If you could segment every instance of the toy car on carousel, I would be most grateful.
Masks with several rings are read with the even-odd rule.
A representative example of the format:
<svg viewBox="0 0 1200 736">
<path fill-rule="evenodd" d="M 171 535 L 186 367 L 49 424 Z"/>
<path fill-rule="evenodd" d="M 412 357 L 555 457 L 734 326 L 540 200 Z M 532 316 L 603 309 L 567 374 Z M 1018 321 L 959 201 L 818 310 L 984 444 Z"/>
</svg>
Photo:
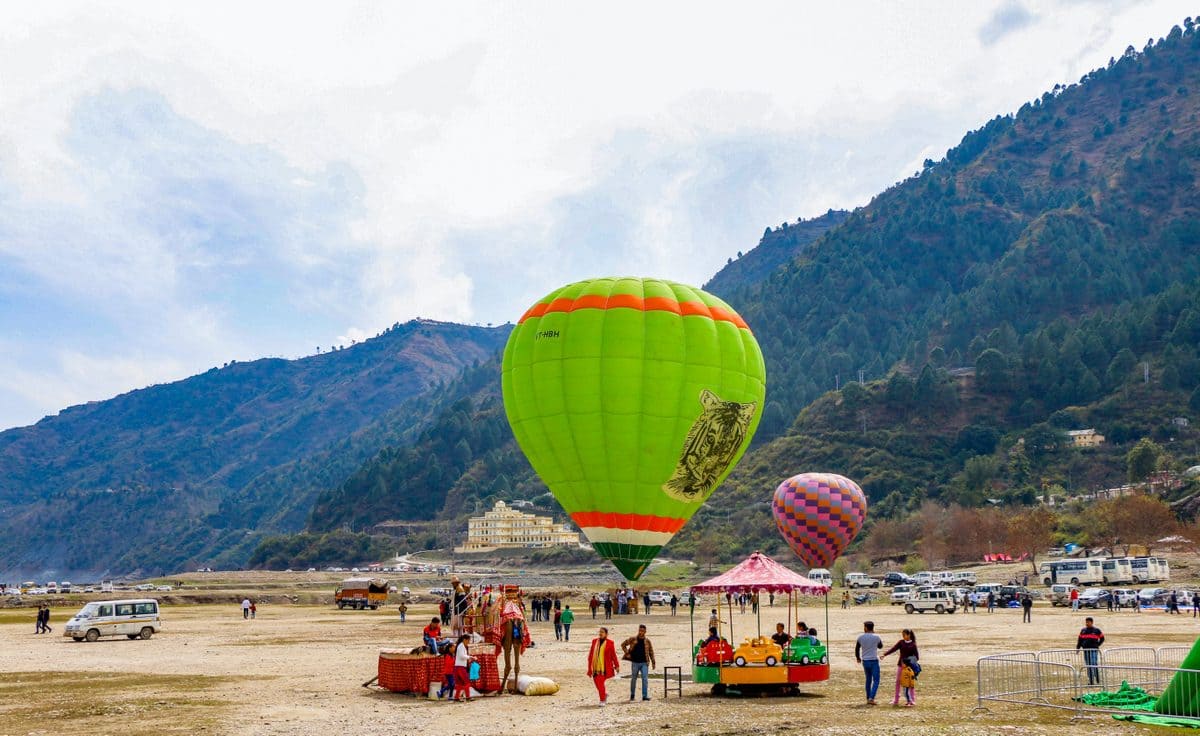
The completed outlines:
<svg viewBox="0 0 1200 736">
<path fill-rule="evenodd" d="M 807 636 L 793 637 L 785 651 L 785 663 L 807 665 L 812 664 L 828 664 L 827 646 L 819 643 L 813 644 Z"/>
<path fill-rule="evenodd" d="M 733 653 L 733 663 L 742 668 L 748 664 L 764 664 L 769 667 L 774 666 L 783 660 L 783 648 L 767 637 L 758 636 L 751 639 L 746 639 Z"/>
<path fill-rule="evenodd" d="M 726 639 L 696 644 L 693 652 L 695 664 L 705 666 L 727 665 L 734 662 L 734 651 Z"/>
</svg>

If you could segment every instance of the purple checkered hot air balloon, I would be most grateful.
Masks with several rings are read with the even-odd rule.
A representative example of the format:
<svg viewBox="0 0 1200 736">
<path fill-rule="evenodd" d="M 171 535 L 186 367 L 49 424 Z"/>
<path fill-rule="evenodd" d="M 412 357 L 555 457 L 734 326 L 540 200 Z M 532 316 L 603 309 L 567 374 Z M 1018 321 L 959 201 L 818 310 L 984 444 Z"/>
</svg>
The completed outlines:
<svg viewBox="0 0 1200 736">
<path fill-rule="evenodd" d="M 804 473 L 785 480 L 775 491 L 772 506 L 773 515 L 781 534 L 800 559 L 810 567 L 829 567 L 846 548 L 861 529 L 866 514 L 867 502 L 864 493 L 856 483 L 840 475 L 824 473 Z"/>
</svg>

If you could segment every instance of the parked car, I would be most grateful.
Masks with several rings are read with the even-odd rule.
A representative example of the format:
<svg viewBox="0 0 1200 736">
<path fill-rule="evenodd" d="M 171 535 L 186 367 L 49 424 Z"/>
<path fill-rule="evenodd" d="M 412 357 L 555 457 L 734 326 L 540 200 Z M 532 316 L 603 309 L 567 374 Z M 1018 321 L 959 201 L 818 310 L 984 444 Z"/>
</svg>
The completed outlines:
<svg viewBox="0 0 1200 736">
<path fill-rule="evenodd" d="M 973 590 L 979 597 L 980 604 L 986 605 L 987 597 L 989 593 L 993 594 L 998 603 L 1000 593 L 1001 585 L 993 583 L 985 583 L 974 586 Z"/>
<path fill-rule="evenodd" d="M 1134 607 L 1137 597 L 1137 591 L 1133 589 L 1114 589 L 1112 592 L 1114 599 L 1114 605 L 1119 608 L 1130 607 Z"/>
<path fill-rule="evenodd" d="M 888 599 L 892 605 L 903 605 L 916 591 L 916 586 L 910 585 L 896 585 L 893 589 Z"/>
<path fill-rule="evenodd" d="M 820 568 L 813 568 L 808 571 L 807 577 L 815 582 L 821 583 L 827 585 L 832 586 L 833 584 L 832 576 L 828 569 Z"/>
<path fill-rule="evenodd" d="M 908 599 L 904 605 L 906 613 L 911 614 L 915 612 L 922 613 L 929 611 L 933 611 L 937 613 L 952 613 L 956 610 L 957 606 L 953 590 L 945 588 L 931 588 L 929 589 L 921 590 L 914 596 Z"/>
<path fill-rule="evenodd" d="M 1079 604 L 1081 607 L 1094 608 L 1107 608 L 1110 600 L 1112 600 L 1112 594 L 1110 590 L 1104 589 L 1092 588 L 1083 592 L 1079 598 Z"/>
<path fill-rule="evenodd" d="M 652 604 L 667 605 L 669 604 L 672 596 L 671 591 L 661 590 L 653 590 L 648 593 L 649 599 Z"/>
<path fill-rule="evenodd" d="M 1053 584 L 1050 587 L 1047 597 L 1052 606 L 1070 606 L 1070 596 L 1072 590 L 1082 591 L 1081 587 L 1068 584 Z"/>
<path fill-rule="evenodd" d="M 874 579 L 863 573 L 854 572 L 844 574 L 844 585 L 848 588 L 860 588 L 864 587 L 873 588 L 878 588 L 881 584 L 879 580 Z"/>
<path fill-rule="evenodd" d="M 161 629 L 158 601 L 153 599 L 131 599 L 88 603 L 65 624 L 63 635 L 77 641 L 96 642 L 101 636 L 125 636 L 130 639 L 149 639 Z"/>
<path fill-rule="evenodd" d="M 974 586 L 977 581 L 977 577 L 976 573 L 969 571 L 956 571 L 951 578 L 953 582 L 959 585 Z"/>
<path fill-rule="evenodd" d="M 1032 592 L 1024 586 L 1002 585 L 995 592 L 997 605 L 1006 606 L 1013 601 L 1019 601 L 1024 595 L 1029 594 L 1033 597 Z"/>
<path fill-rule="evenodd" d="M 1158 605 L 1164 604 L 1169 597 L 1169 590 L 1159 587 L 1149 587 L 1138 590 L 1138 598 L 1141 606 Z"/>
<path fill-rule="evenodd" d="M 170 585 L 160 585 L 155 588 L 156 591 L 161 592 L 171 592 L 174 588 Z"/>
<path fill-rule="evenodd" d="M 907 585 L 911 585 L 913 581 L 908 575 L 898 572 L 892 571 L 885 574 L 883 578 L 883 584 L 887 586 Z"/>
</svg>

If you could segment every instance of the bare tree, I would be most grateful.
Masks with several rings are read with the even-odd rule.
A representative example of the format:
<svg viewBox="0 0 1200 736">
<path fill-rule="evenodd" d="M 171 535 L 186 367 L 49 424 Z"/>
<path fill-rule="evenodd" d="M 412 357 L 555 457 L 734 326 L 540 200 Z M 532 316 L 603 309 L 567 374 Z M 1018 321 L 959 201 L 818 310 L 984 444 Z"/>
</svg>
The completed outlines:
<svg viewBox="0 0 1200 736">
<path fill-rule="evenodd" d="M 1054 542 L 1053 535 L 1058 522 L 1056 514 L 1045 506 L 1035 506 L 1027 509 L 1010 517 L 1007 530 L 1007 544 L 1013 552 L 1027 555 L 1035 576 L 1038 572 L 1037 556 L 1045 552 Z"/>
</svg>

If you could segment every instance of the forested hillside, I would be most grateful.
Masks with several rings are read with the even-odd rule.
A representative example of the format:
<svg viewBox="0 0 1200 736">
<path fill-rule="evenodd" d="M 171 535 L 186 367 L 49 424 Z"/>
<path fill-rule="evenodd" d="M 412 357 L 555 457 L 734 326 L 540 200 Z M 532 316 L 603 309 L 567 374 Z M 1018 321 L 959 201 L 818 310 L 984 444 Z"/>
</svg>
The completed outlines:
<svg viewBox="0 0 1200 736">
<path fill-rule="evenodd" d="M 1057 86 L 1012 115 L 998 116 L 920 172 L 886 191 L 760 279 L 753 250 L 712 283 L 714 292 L 731 302 L 754 328 L 768 363 L 768 401 L 756 448 L 671 545 L 667 554 L 700 554 L 777 546 L 766 505 L 780 479 L 805 470 L 839 471 L 862 480 L 878 519 L 904 513 L 927 499 L 968 504 L 1029 502 L 1049 484 L 1068 492 L 1121 481 L 1127 444 L 1148 435 L 1169 443 L 1165 462 L 1189 462 L 1197 455 L 1193 438 L 1168 420 L 1200 411 L 1196 286 L 1200 273 L 1200 194 L 1195 181 L 1200 155 L 1200 38 L 1190 22 L 1139 53 L 1133 49 L 1074 84 Z M 411 513 L 461 520 L 479 501 L 543 492 L 511 441 L 496 395 L 497 385 L 462 389 L 459 402 L 412 446 L 382 453 L 312 512 L 311 529 L 331 529 L 357 497 L 371 498 L 371 517 Z M 1066 448 L 1061 431 L 1095 424 L 1114 444 L 1088 456 Z M 422 465 L 438 449 L 451 451 L 439 468 L 444 488 L 430 484 Z M 855 383 L 861 369 L 868 383 Z"/>
<path fill-rule="evenodd" d="M 704 289 L 717 294 L 728 293 L 740 285 L 757 284 L 767 278 L 773 271 L 795 259 L 810 245 L 831 229 L 845 222 L 851 213 L 843 210 L 829 210 L 826 214 L 807 220 L 801 219 L 794 223 L 784 223 L 778 228 L 767 228 L 757 246 L 745 254 L 739 252 L 736 258 L 730 258 L 725 267 L 704 285 Z"/>
<path fill-rule="evenodd" d="M 107 400 L 69 408 L 32 426 L 0 432 L 0 534 L 7 540 L 0 555 L 0 570 L 29 574 L 177 569 L 182 564 L 245 560 L 262 530 L 300 528 L 318 490 L 339 482 L 382 446 L 404 440 L 403 431 L 423 415 L 400 408 L 438 384 L 452 381 L 461 370 L 494 354 L 509 330 L 417 321 L 396 326 L 363 343 L 294 361 L 271 359 L 231 364 L 179 382 L 141 389 Z"/>
</svg>

